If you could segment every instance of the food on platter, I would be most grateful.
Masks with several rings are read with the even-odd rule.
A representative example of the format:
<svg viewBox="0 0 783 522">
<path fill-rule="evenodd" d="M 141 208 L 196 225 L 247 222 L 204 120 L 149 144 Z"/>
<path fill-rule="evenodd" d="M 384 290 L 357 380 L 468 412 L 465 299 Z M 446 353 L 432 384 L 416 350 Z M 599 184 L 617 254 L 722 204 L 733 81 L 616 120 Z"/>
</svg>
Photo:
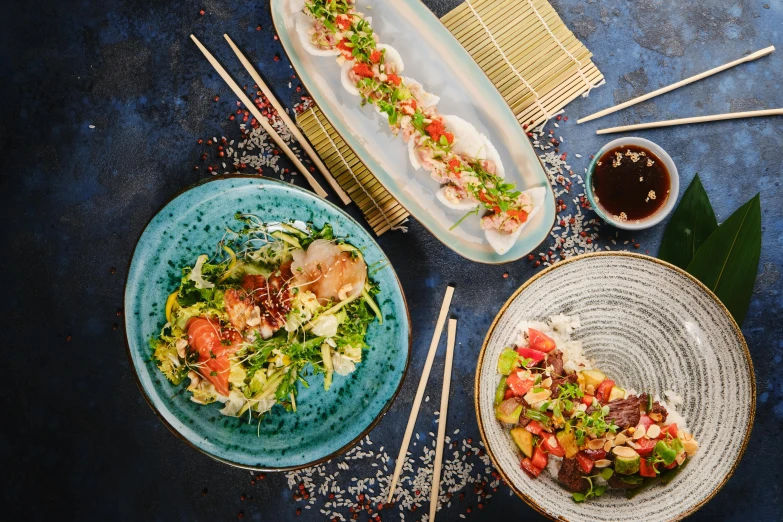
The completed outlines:
<svg viewBox="0 0 783 522">
<path fill-rule="evenodd" d="M 581 342 L 571 338 L 571 334 L 580 327 L 579 317 L 558 315 L 545 322 L 526 321 L 519 324 L 519 337 L 515 345 L 502 351 L 498 360 L 498 372 L 501 376 L 494 400 L 496 419 L 508 426 L 511 438 L 521 452 L 521 467 L 533 478 L 538 477 L 545 469 L 572 493 L 573 499 L 578 502 L 603 495 L 608 488 L 631 491 L 657 480 L 670 480 L 698 451 L 699 444 L 688 431 L 685 421 L 674 409 L 674 403 L 681 399 L 671 392 L 666 393 L 669 403 L 649 393 L 640 393 L 618 386 L 619 376 L 609 377 L 598 369 L 583 355 Z"/>
<path fill-rule="evenodd" d="M 345 240 L 335 237 L 329 224 L 318 230 L 301 222 L 285 223 L 264 223 L 257 216 L 237 214 L 240 226 L 237 232 L 227 231 L 214 256 L 200 255 L 193 266 L 183 267 L 180 285 L 165 302 L 166 323 L 159 334 L 152 338 L 153 359 L 162 373 L 176 386 L 189 379 L 187 387 L 191 400 L 201 404 L 224 403 L 220 413 L 227 416 L 262 415 L 278 405 L 295 412 L 298 383 L 307 384 L 307 375 L 324 374 L 324 389 L 329 391 L 335 375 L 350 375 L 362 360 L 367 328 L 377 319 L 382 322 L 381 313 L 373 297 L 379 290 L 369 278 L 365 261 L 360 251 Z"/>
<path fill-rule="evenodd" d="M 436 192 L 437 200 L 448 208 L 467 213 L 452 226 L 456 229 L 467 217 L 476 216 L 488 242 L 498 254 L 504 254 L 511 249 L 529 219 L 543 205 L 546 192 L 543 187 L 524 191 L 517 190 L 513 184 L 505 181 L 506 172 L 500 156 L 488 138 L 476 129 L 474 125 L 458 116 L 441 114 L 438 108 L 439 97 L 428 92 L 420 82 L 402 75 L 405 68 L 403 59 L 394 47 L 382 43 L 372 28 L 371 20 L 356 10 L 354 0 L 293 0 L 288 4 L 296 20 L 296 31 L 305 50 L 317 56 L 334 56 L 341 67 L 341 80 L 346 91 L 361 98 L 362 105 L 370 104 L 387 119 L 391 131 L 408 144 L 408 156 L 413 168 L 426 170 L 442 187 Z"/>
</svg>

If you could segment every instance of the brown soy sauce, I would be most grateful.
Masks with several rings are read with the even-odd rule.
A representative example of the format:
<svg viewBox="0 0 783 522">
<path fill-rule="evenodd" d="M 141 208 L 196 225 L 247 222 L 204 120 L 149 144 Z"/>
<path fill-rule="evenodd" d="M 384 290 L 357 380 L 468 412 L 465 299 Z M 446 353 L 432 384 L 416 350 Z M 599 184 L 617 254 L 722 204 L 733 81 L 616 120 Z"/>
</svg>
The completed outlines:
<svg viewBox="0 0 783 522">
<path fill-rule="evenodd" d="M 671 181 L 669 172 L 663 161 L 651 151 L 643 147 L 635 145 L 627 145 L 611 149 L 603 154 L 596 163 L 592 178 L 592 187 L 596 202 L 609 214 L 622 221 L 639 221 L 651 216 L 664 206 L 669 196 Z"/>
</svg>

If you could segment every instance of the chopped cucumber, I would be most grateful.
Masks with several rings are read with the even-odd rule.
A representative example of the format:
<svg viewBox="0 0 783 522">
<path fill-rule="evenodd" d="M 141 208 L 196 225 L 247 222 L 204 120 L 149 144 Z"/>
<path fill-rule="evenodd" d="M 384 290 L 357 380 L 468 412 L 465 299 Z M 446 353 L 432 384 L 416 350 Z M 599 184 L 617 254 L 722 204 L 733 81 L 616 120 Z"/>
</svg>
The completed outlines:
<svg viewBox="0 0 783 522">
<path fill-rule="evenodd" d="M 522 427 L 515 427 L 510 430 L 511 437 L 522 452 L 527 457 L 532 458 L 533 450 L 533 434 Z"/>
</svg>

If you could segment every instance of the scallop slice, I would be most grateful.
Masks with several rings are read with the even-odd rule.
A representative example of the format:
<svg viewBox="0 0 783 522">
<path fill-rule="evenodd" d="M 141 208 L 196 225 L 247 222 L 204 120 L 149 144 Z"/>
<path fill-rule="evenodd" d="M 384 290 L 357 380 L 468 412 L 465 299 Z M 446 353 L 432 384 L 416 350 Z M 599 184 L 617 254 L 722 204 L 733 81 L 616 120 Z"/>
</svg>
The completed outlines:
<svg viewBox="0 0 783 522">
<path fill-rule="evenodd" d="M 422 166 L 419 156 L 418 150 L 416 144 L 416 140 L 413 136 L 408 143 L 408 151 L 409 159 L 412 165 L 416 170 L 420 170 Z"/>
<path fill-rule="evenodd" d="M 409 77 L 403 77 L 402 79 L 404 83 L 411 91 L 421 107 L 425 108 L 434 106 L 438 104 L 440 100 L 440 97 L 426 91 L 421 83 L 414 79 Z"/>
<path fill-rule="evenodd" d="M 385 50 L 385 61 L 394 64 L 396 68 L 396 74 L 400 74 L 404 69 L 404 64 L 400 54 L 396 49 L 389 45 L 385 44 L 377 44 L 376 47 L 379 50 Z"/>
<path fill-rule="evenodd" d="M 486 159 L 494 162 L 496 166 L 496 173 L 501 179 L 505 179 L 505 170 L 501 159 L 499 154 L 497 150 L 487 137 L 483 134 L 481 134 L 482 141 L 483 141 Z"/>
<path fill-rule="evenodd" d="M 527 221 L 520 226 L 517 230 L 510 234 L 501 234 L 497 229 L 485 230 L 485 237 L 497 254 L 502 255 L 508 252 L 513 246 L 519 237 L 522 231 L 525 227 L 538 212 L 543 207 L 546 195 L 546 187 L 537 187 L 523 192 L 530 196 L 533 206 L 533 210 L 529 215 Z"/>
<path fill-rule="evenodd" d="M 470 123 L 460 117 L 452 115 L 447 115 L 442 117 L 448 131 L 454 135 L 454 142 L 451 147 L 452 152 L 472 158 L 479 159 L 486 159 L 487 153 L 484 140 L 481 133 Z"/>
<path fill-rule="evenodd" d="M 446 197 L 445 193 L 447 186 L 443 186 L 436 192 L 436 196 L 439 201 L 445 206 L 451 209 L 458 210 L 469 211 L 476 207 L 479 203 L 474 200 L 464 200 L 459 203 L 455 203 L 451 201 Z"/>
<path fill-rule="evenodd" d="M 346 91 L 351 94 L 356 96 L 360 96 L 360 93 L 356 86 L 351 79 L 349 74 L 352 69 L 354 65 L 354 61 L 346 61 L 343 65 L 341 71 L 341 78 L 342 84 Z"/>
<path fill-rule="evenodd" d="M 309 32 L 313 26 L 313 20 L 303 13 L 296 13 L 296 29 L 301 43 L 305 50 L 309 53 L 316 56 L 335 56 L 340 54 L 339 49 L 326 50 L 314 45 L 310 40 L 310 36 Z"/>
</svg>

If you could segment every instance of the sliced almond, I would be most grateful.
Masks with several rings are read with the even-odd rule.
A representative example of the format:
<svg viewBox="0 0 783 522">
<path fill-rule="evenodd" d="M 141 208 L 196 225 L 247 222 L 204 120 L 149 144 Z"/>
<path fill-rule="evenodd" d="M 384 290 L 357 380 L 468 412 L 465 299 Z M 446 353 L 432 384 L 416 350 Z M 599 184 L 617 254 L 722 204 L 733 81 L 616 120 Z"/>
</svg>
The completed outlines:
<svg viewBox="0 0 783 522">
<path fill-rule="evenodd" d="M 676 461 L 678 465 L 680 465 L 685 461 L 686 457 L 686 453 L 681 453 L 681 454 L 677 456 Z"/>
<path fill-rule="evenodd" d="M 552 383 L 552 379 L 551 377 L 547 377 L 547 378 L 543 380 L 541 384 L 543 388 L 544 387 L 547 388 L 551 387 Z"/>
<path fill-rule="evenodd" d="M 660 422 L 662 419 L 662 418 L 661 414 L 653 412 L 648 415 L 650 418 L 651 419 L 656 422 Z"/>
<path fill-rule="evenodd" d="M 626 443 L 628 446 L 634 449 L 639 449 L 640 447 L 639 445 L 630 440 L 629 439 Z"/>
<path fill-rule="evenodd" d="M 625 458 L 633 458 L 639 454 L 632 448 L 625 446 L 617 446 L 612 450 L 615 455 Z"/>
<path fill-rule="evenodd" d="M 621 446 L 622 445 L 626 442 L 627 438 L 625 434 L 623 433 L 618 433 L 614 440 L 614 444 L 617 446 Z"/>
<path fill-rule="evenodd" d="M 633 439 L 636 440 L 640 439 L 640 438 L 644 437 L 647 432 L 646 431 L 644 424 L 639 424 L 635 429 L 633 433 Z"/>
<path fill-rule="evenodd" d="M 616 438 L 616 434 L 611 432 L 607 432 L 605 437 L 609 440 L 613 440 Z"/>
<path fill-rule="evenodd" d="M 604 445 L 606 441 L 603 439 L 592 439 L 587 442 L 587 447 L 592 450 L 597 450 L 603 448 Z"/>
<path fill-rule="evenodd" d="M 599 468 L 604 468 L 608 467 L 611 463 L 611 461 L 607 459 L 602 459 L 595 461 L 594 466 L 594 467 Z"/>
<path fill-rule="evenodd" d="M 583 403 L 580 403 L 576 408 L 577 410 L 582 411 L 586 411 L 587 407 L 588 406 Z"/>
<path fill-rule="evenodd" d="M 694 456 L 698 449 L 698 444 L 695 440 L 691 439 L 683 442 L 683 446 L 686 452 L 689 457 Z"/>
<path fill-rule="evenodd" d="M 585 393 L 589 395 L 594 395 L 595 391 L 594 385 L 590 384 L 591 385 L 586 385 L 585 389 Z"/>
<path fill-rule="evenodd" d="M 647 436 L 651 439 L 655 439 L 660 435 L 661 431 L 660 425 L 654 424 L 647 429 Z"/>
<path fill-rule="evenodd" d="M 612 448 L 614 445 L 613 441 L 609 440 L 607 440 L 603 448 L 606 452 L 609 452 Z"/>
<path fill-rule="evenodd" d="M 686 440 L 690 440 L 692 439 L 692 435 L 690 433 L 681 431 L 678 431 L 678 436 L 681 440 L 685 441 Z"/>
<path fill-rule="evenodd" d="M 531 389 L 524 397 L 525 400 L 528 404 L 532 405 L 547 399 L 551 396 L 551 391 L 547 389 L 543 389 L 543 390 L 539 392 L 535 392 Z"/>
</svg>

